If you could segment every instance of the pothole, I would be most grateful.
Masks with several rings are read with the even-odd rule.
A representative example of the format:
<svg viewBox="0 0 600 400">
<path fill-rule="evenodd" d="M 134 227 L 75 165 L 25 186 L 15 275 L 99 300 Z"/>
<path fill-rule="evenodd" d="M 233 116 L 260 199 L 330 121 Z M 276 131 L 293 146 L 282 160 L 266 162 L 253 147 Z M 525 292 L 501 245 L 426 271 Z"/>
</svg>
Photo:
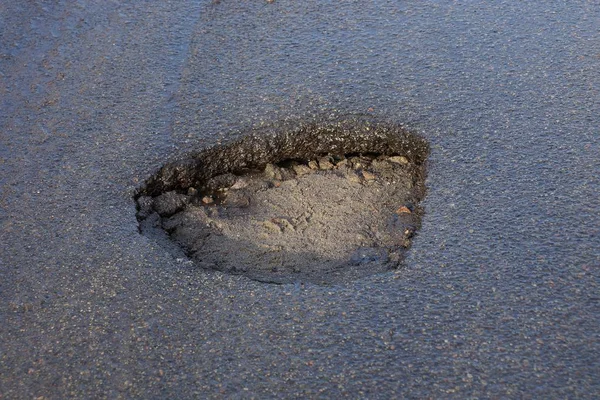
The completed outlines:
<svg viewBox="0 0 600 400">
<path fill-rule="evenodd" d="M 395 269 L 400 266 L 421 223 L 423 211 L 419 204 L 425 193 L 424 179 L 428 146 L 425 140 L 408 132 L 400 126 L 363 117 L 353 117 L 335 121 L 305 123 L 292 126 L 288 123 L 256 131 L 229 144 L 209 148 L 182 160 L 167 164 L 148 180 L 135 196 L 141 232 L 159 241 L 162 236 L 179 247 L 200 268 L 244 275 L 255 280 L 272 283 L 310 282 L 317 284 L 336 284 Z"/>
</svg>

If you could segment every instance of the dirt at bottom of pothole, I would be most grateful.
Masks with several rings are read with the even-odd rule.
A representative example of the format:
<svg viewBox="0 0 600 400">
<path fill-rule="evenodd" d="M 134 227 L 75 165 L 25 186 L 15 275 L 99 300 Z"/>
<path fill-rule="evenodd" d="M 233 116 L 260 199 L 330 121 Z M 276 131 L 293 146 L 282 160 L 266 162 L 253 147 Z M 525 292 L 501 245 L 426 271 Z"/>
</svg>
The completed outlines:
<svg viewBox="0 0 600 400">
<path fill-rule="evenodd" d="M 348 281 L 397 268 L 401 262 L 420 223 L 419 189 L 415 176 L 415 167 L 404 157 L 356 156 L 338 159 L 326 157 L 303 164 L 295 162 L 283 167 L 270 164 L 262 171 L 254 171 L 241 176 L 230 174 L 215 177 L 200 188 L 190 188 L 187 194 L 169 192 L 152 199 L 146 199 L 148 211 L 173 240 L 181 246 L 193 261 L 203 268 L 244 275 L 259 281 L 278 283 L 306 282 L 329 284 Z"/>
</svg>

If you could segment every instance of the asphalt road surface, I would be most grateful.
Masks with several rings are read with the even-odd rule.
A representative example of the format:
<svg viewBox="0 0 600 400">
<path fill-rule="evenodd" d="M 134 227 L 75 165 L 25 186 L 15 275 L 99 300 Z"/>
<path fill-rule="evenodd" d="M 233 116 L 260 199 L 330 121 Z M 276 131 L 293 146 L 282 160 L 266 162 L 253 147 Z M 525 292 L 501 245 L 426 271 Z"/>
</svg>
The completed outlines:
<svg viewBox="0 0 600 400">
<path fill-rule="evenodd" d="M 0 398 L 446 398 L 596 398 L 600 392 L 600 10 L 594 1 L 375 1 L 369 2 L 261 1 L 78 1 L 1 1 L 0 12 Z M 431 147 L 423 223 L 403 268 L 340 286 L 272 285 L 196 268 L 139 233 L 132 194 L 161 165 L 180 156 L 231 139 L 263 123 L 345 113 L 363 113 L 400 122 L 429 140 Z"/>
</svg>

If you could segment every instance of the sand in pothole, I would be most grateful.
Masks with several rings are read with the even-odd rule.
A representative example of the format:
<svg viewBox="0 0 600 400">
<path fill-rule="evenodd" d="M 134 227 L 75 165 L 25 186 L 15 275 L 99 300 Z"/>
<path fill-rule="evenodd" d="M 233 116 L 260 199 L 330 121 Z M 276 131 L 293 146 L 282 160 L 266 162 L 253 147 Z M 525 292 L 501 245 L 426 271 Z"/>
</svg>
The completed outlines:
<svg viewBox="0 0 600 400">
<path fill-rule="evenodd" d="M 289 161 L 278 165 L 269 164 L 261 171 L 249 171 L 244 175 L 224 174 L 210 179 L 201 187 L 189 189 L 187 194 L 168 192 L 148 201 L 148 212 L 159 214 L 161 227 L 178 243 L 196 263 L 204 268 L 245 275 L 256 280 L 279 283 L 308 282 L 323 284 L 342 282 L 397 268 L 420 222 L 420 211 L 417 206 L 422 190 L 416 180 L 415 167 L 403 156 L 353 155 L 336 157 L 326 156 L 305 162 Z"/>
</svg>

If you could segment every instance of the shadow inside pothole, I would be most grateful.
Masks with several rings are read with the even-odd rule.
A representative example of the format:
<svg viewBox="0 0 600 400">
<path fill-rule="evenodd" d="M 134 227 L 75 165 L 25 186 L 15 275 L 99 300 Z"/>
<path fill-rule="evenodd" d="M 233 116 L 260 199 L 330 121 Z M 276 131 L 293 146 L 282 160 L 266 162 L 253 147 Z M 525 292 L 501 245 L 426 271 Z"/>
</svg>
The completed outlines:
<svg viewBox="0 0 600 400">
<path fill-rule="evenodd" d="M 309 282 L 319 284 L 332 284 L 350 281 L 399 267 L 420 225 L 423 212 L 419 204 L 425 194 L 425 164 L 429 148 L 424 139 L 410 133 L 401 126 L 364 117 L 354 116 L 333 121 L 315 121 L 294 125 L 286 123 L 254 131 L 232 143 L 213 147 L 164 166 L 141 187 L 135 197 L 141 232 L 160 241 L 169 241 L 166 247 L 177 246 L 200 268 L 240 274 L 259 281 L 274 283 Z"/>
</svg>

